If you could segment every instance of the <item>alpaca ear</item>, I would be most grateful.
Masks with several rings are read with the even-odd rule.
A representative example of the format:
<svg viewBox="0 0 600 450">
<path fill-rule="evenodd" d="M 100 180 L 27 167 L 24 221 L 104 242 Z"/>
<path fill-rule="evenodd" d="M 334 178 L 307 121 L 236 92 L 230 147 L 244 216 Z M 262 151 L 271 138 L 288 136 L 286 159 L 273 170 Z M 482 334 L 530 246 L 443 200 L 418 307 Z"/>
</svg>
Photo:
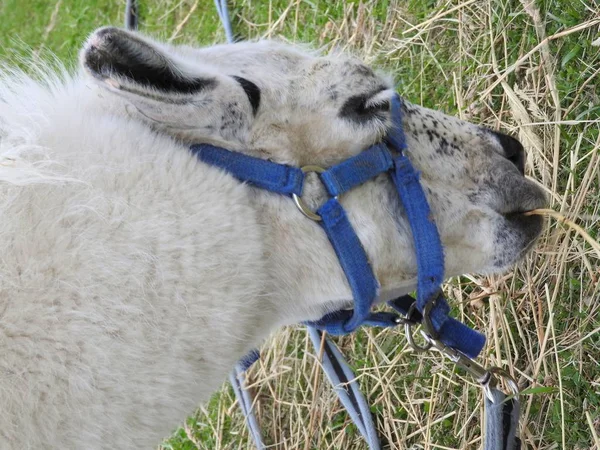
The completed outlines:
<svg viewBox="0 0 600 450">
<path fill-rule="evenodd" d="M 165 50 L 155 43 L 138 35 L 113 27 L 100 28 L 92 34 L 81 53 L 81 62 L 85 70 L 95 78 L 107 84 L 111 87 L 134 94 L 153 98 L 160 97 L 187 96 L 214 89 L 218 83 L 215 77 L 208 75 L 202 76 L 194 73 L 194 68 L 186 68 L 184 63 L 177 61 L 166 54 Z"/>
</svg>

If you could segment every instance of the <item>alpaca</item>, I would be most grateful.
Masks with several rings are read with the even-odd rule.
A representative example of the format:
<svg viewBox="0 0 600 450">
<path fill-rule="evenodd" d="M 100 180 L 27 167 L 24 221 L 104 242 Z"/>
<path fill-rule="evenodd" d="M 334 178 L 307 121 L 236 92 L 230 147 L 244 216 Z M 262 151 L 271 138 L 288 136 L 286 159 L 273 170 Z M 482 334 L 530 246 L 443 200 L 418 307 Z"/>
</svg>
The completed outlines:
<svg viewBox="0 0 600 450">
<path fill-rule="evenodd" d="M 6 68 L 0 79 L 0 409 L 0 449 L 139 449 L 154 447 L 221 384 L 236 362 L 278 327 L 320 317 L 351 305 L 350 288 L 322 228 L 302 215 L 290 199 L 242 184 L 225 172 L 202 163 L 188 150 L 191 143 L 208 143 L 291 166 L 336 164 L 381 140 L 390 124 L 391 80 L 347 55 L 321 56 L 293 46 L 267 41 L 198 48 L 165 45 L 136 33 L 104 27 L 94 32 L 82 49 L 78 73 L 39 71 L 37 78 Z M 521 213 L 545 205 L 544 191 L 524 176 L 524 149 L 511 137 L 405 102 L 403 108 L 408 156 L 418 170 L 444 245 L 447 277 L 469 272 L 494 273 L 510 267 L 532 246 L 543 225 L 541 218 Z M 409 225 L 388 177 L 383 174 L 340 198 L 366 251 L 380 286 L 378 299 L 382 301 L 415 289 L 416 263 Z M 303 198 L 312 206 L 321 204 L 325 192 L 316 176 L 308 181 Z"/>
</svg>

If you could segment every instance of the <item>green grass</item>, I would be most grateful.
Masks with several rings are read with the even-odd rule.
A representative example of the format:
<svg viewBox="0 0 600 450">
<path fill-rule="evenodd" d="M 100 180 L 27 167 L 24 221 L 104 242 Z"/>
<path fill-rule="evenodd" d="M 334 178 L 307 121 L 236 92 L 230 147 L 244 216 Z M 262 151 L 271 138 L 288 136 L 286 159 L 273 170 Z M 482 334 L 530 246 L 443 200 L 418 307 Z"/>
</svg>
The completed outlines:
<svg viewBox="0 0 600 450">
<path fill-rule="evenodd" d="M 326 50 L 342 48 L 395 75 L 400 93 L 411 101 L 459 115 L 465 119 L 518 134 L 528 150 L 528 172 L 553 193 L 552 207 L 573 219 L 598 240 L 600 205 L 600 47 L 591 44 L 600 37 L 600 3 L 596 0 L 539 0 L 526 7 L 528 0 L 413 0 L 358 3 L 335 0 L 241 0 L 230 2 L 235 32 L 248 38 L 271 37 L 311 43 Z M 523 397 L 522 432 L 526 449 L 600 449 L 600 267 L 597 256 L 583 240 L 565 226 L 552 222 L 536 251 L 506 277 L 465 277 L 450 281 L 447 292 L 459 315 L 487 334 L 489 342 L 484 361 L 510 367 L 522 387 L 531 389 Z M 392 449 L 419 448 L 479 449 L 481 392 L 466 375 L 435 354 L 417 356 L 410 352 L 400 331 L 363 330 L 338 340 L 359 373 L 384 441 Z M 263 359 L 250 371 L 266 442 L 279 449 L 366 449 L 319 372 L 302 329 L 284 329 L 263 346 Z M 31 50 L 38 53 L 46 47 L 71 66 L 84 39 L 96 26 L 122 24 L 124 1 L 92 0 L 3 0 L 0 4 L 0 59 L 25 64 L 17 57 Z M 179 43 L 209 44 L 225 40 L 211 0 L 141 0 L 142 31 Z M 252 448 L 230 388 L 225 387 L 162 446 L 174 450 Z"/>
</svg>

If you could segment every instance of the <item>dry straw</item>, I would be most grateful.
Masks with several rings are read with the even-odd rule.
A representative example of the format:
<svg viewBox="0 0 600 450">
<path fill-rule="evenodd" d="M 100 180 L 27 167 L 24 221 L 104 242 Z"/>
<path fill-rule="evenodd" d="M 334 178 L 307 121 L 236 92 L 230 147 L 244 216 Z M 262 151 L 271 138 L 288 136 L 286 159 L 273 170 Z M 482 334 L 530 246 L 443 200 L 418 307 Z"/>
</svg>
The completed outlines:
<svg viewBox="0 0 600 450">
<path fill-rule="evenodd" d="M 574 222 L 563 215 L 553 210 L 549 209 L 535 209 L 523 214 L 527 216 L 535 215 L 548 216 L 567 226 L 575 231 L 587 241 L 597 253 L 600 259 L 600 243 L 592 238 L 582 227 L 578 225 Z"/>
</svg>

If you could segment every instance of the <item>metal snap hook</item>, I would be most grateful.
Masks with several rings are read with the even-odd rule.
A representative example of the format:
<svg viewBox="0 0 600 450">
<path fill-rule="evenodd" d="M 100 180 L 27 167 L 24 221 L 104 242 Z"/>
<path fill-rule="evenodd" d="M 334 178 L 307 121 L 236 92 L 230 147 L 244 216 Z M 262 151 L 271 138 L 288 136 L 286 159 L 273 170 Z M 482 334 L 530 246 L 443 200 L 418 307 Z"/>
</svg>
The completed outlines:
<svg viewBox="0 0 600 450">
<path fill-rule="evenodd" d="M 293 193 L 292 197 L 296 205 L 301 212 L 308 218 L 314 221 L 322 221 L 321 216 L 315 212 L 311 210 L 304 200 L 299 196 Z M 311 172 L 315 173 L 320 174 L 327 170 L 317 165 L 309 165 L 301 167 L 301 171 L 306 174 Z"/>
<path fill-rule="evenodd" d="M 499 367 L 496 366 L 486 369 L 490 376 L 486 382 L 482 384 L 486 397 L 493 403 L 495 402 L 494 398 L 492 394 L 491 389 L 495 386 L 498 379 L 504 379 L 513 395 L 518 396 L 520 392 L 520 390 L 516 381 L 510 374 L 508 371 Z"/>
<path fill-rule="evenodd" d="M 434 298 L 430 300 L 426 303 L 422 313 L 423 317 L 423 323 L 425 332 L 434 340 L 439 340 L 439 335 L 436 331 L 431 318 L 430 314 L 432 310 L 436 305 L 438 301 L 443 295 L 443 292 L 440 288 L 435 295 L 434 293 Z"/>
<path fill-rule="evenodd" d="M 424 352 L 429 350 L 432 348 L 433 344 L 430 337 L 422 331 L 422 334 L 426 341 L 426 345 L 422 346 L 416 343 L 412 330 L 412 327 L 417 325 L 409 319 L 414 315 L 413 314 L 416 307 L 416 302 L 409 307 L 407 314 L 407 319 L 404 324 L 405 326 L 405 334 L 408 342 L 412 349 L 418 352 Z"/>
</svg>

